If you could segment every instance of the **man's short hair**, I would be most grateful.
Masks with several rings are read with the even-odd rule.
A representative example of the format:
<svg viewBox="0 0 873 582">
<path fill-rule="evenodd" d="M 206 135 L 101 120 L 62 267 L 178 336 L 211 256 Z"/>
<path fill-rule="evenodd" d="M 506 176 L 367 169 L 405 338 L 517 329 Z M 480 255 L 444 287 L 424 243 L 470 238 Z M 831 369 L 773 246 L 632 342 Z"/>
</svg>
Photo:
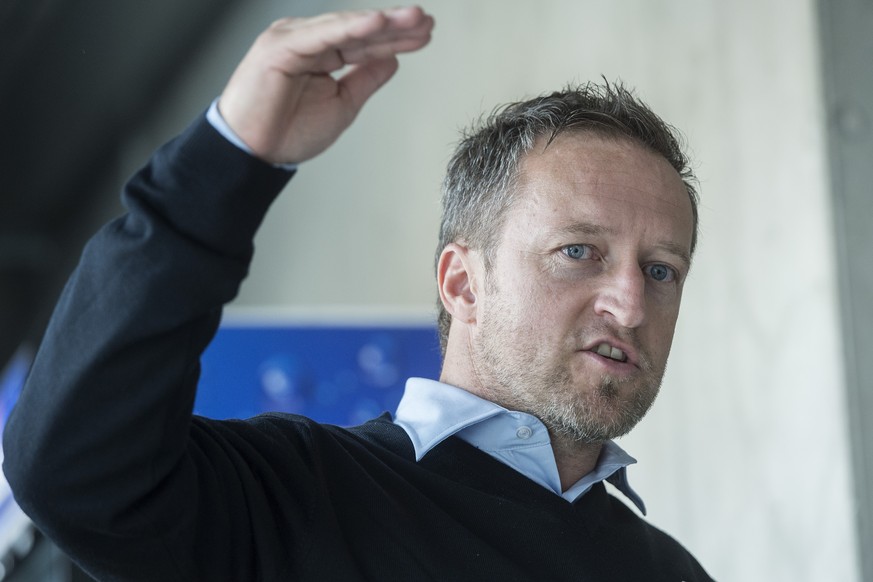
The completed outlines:
<svg viewBox="0 0 873 582">
<path fill-rule="evenodd" d="M 449 164 L 443 185 L 442 214 L 436 257 L 437 266 L 442 250 L 451 242 L 460 242 L 482 253 L 486 272 L 492 267 L 493 256 L 506 213 L 514 202 L 519 163 L 523 156 L 532 149 L 539 138 L 546 137 L 546 148 L 560 134 L 570 131 L 628 140 L 639 144 L 664 157 L 680 175 L 686 187 L 692 206 L 694 226 L 691 249 L 692 254 L 697 243 L 698 201 L 694 175 L 684 150 L 682 137 L 675 128 L 666 123 L 622 83 L 589 83 L 532 99 L 503 106 L 465 132 Z M 438 300 L 438 322 L 441 350 L 445 354 L 451 317 Z"/>
</svg>

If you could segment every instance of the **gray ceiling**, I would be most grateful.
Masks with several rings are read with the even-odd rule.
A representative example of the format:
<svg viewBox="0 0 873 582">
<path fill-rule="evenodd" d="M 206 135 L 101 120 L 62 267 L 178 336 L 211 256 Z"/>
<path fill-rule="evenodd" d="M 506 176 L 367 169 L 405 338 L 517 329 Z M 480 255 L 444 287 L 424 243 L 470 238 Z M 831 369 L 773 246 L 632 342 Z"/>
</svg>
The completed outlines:
<svg viewBox="0 0 873 582">
<path fill-rule="evenodd" d="M 95 217 L 106 203 L 101 183 L 114 168 L 119 145 L 147 114 L 163 90 L 172 84 L 192 53 L 224 15 L 235 0 L 188 0 L 179 3 L 168 0 L 1 0 L 0 5 L 0 223 L 0 370 L 22 340 L 40 335 L 46 317 Z"/>
</svg>

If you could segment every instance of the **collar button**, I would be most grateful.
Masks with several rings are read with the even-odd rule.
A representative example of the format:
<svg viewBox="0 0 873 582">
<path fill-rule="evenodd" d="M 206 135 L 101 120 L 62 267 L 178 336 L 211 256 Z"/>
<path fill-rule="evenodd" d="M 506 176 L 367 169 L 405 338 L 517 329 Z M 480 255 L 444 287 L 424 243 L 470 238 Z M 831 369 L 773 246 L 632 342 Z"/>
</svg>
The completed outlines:
<svg viewBox="0 0 873 582">
<path fill-rule="evenodd" d="M 533 431 L 530 427 L 526 426 L 520 426 L 516 432 L 516 436 L 520 439 L 526 440 L 532 436 Z"/>
</svg>

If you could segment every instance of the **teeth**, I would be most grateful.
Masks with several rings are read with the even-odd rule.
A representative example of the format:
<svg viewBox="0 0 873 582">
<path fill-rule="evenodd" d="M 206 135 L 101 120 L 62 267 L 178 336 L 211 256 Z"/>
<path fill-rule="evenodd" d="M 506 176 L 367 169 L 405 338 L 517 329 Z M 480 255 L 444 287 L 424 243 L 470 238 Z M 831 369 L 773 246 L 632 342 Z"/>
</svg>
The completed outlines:
<svg viewBox="0 0 873 582">
<path fill-rule="evenodd" d="M 599 355 L 613 359 L 613 360 L 622 361 L 622 362 L 626 360 L 626 355 L 619 348 L 612 347 L 605 343 L 601 343 L 595 350 Z"/>
</svg>

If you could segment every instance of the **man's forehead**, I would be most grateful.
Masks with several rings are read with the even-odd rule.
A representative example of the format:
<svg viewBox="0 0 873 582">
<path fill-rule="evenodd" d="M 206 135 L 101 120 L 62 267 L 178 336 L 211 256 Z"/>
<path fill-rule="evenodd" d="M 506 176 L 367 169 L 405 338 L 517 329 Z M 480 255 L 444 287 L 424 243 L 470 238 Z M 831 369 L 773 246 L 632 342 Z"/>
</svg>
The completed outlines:
<svg viewBox="0 0 873 582">
<path fill-rule="evenodd" d="M 693 230 L 693 213 L 689 196 L 683 180 L 666 159 L 648 148 L 629 139 L 583 132 L 576 132 L 559 136 L 547 145 L 545 139 L 527 154 L 520 165 L 517 183 L 516 216 L 522 220 L 547 217 L 553 229 L 580 229 L 582 224 L 592 235 L 618 229 L 623 222 L 634 221 L 638 227 L 656 221 L 669 230 L 680 234 L 673 242 L 680 245 Z M 530 223 L 530 227 L 539 229 L 545 226 Z"/>
<path fill-rule="evenodd" d="M 516 184 L 521 189 L 536 181 L 540 188 L 550 185 L 555 187 L 579 185 L 587 192 L 615 190 L 617 194 L 622 190 L 627 190 L 628 194 L 639 193 L 667 199 L 684 208 L 686 204 L 677 204 L 688 197 L 687 189 L 681 177 L 668 160 L 646 146 L 626 137 L 619 137 L 597 133 L 577 131 L 562 133 L 550 141 L 544 136 L 520 159 Z"/>
</svg>

